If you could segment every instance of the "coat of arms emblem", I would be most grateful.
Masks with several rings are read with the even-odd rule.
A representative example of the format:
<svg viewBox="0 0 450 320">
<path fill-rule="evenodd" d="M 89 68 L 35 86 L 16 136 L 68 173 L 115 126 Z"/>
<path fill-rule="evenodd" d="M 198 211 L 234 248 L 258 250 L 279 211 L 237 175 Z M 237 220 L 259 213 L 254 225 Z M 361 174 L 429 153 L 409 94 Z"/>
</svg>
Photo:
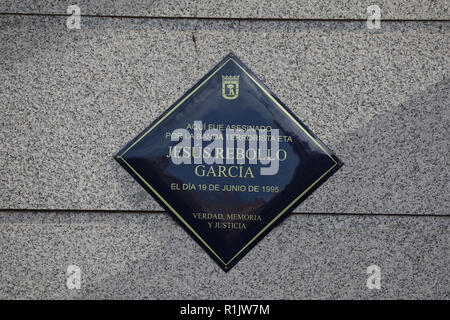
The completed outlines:
<svg viewBox="0 0 450 320">
<path fill-rule="evenodd" d="M 222 94 L 223 98 L 230 100 L 236 99 L 238 97 L 239 93 L 239 75 L 235 76 L 228 76 L 222 75 Z"/>
</svg>

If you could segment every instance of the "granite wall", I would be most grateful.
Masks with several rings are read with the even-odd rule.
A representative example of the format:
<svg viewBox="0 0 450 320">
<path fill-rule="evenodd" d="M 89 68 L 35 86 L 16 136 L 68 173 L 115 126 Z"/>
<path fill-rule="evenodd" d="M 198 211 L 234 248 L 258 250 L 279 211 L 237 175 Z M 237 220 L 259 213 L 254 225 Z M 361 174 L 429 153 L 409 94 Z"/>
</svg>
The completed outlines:
<svg viewBox="0 0 450 320">
<path fill-rule="evenodd" d="M 4 1 L 0 2 L 0 125 L 0 298 L 286 298 L 425 298 L 448 299 L 450 295 L 449 179 L 450 69 L 450 20 L 448 1 L 264 1 L 115 1 Z M 346 164 L 263 240 L 226 275 L 114 160 L 111 156 L 185 92 L 232 49 Z M 82 269 L 82 285 L 80 291 L 66 288 L 66 267 L 76 265 Z M 72 3 L 81 8 L 81 30 L 71 30 L 66 27 L 66 9 Z M 367 6 L 377 3 L 382 11 L 381 29 L 367 29 Z M 366 267 L 376 264 L 381 270 L 381 289 L 368 289 Z"/>
</svg>

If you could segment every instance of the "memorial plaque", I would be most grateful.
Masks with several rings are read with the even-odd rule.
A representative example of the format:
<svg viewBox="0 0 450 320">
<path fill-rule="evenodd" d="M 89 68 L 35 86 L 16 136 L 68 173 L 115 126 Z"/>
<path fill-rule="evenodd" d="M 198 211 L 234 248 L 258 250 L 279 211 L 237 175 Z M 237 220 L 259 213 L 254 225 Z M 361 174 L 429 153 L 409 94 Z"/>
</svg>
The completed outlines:
<svg viewBox="0 0 450 320">
<path fill-rule="evenodd" d="M 148 127 L 122 149 L 115 158 L 173 217 L 206 251 L 225 271 L 229 270 L 274 227 L 279 223 L 314 190 L 341 167 L 342 163 L 331 150 L 314 135 L 256 76 L 236 55 L 230 53 L 194 86 Z"/>
</svg>

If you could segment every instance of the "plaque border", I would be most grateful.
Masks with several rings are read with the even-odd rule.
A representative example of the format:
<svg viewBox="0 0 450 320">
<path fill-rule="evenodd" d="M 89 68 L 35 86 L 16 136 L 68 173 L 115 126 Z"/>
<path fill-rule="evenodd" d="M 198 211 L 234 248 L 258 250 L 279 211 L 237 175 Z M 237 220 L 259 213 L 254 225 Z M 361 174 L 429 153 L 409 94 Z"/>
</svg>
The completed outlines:
<svg viewBox="0 0 450 320">
<path fill-rule="evenodd" d="M 231 52 L 223 59 L 199 81 L 179 99 L 156 119 L 144 130 L 117 153 L 113 158 L 130 174 L 150 193 L 154 196 L 155 200 L 170 213 L 181 221 L 184 229 L 191 233 L 200 245 L 209 250 L 210 256 L 217 261 L 223 270 L 228 271 L 238 262 L 237 258 L 241 255 L 241 258 L 271 230 L 278 224 L 298 205 L 311 193 L 324 182 L 342 166 L 343 162 L 308 128 L 302 123 L 292 111 L 273 94 L 271 90 L 264 85 L 252 71 L 248 69 L 244 63 L 232 52 Z M 230 61 L 234 62 L 285 114 L 299 127 L 323 151 L 330 157 L 334 164 L 327 170 L 307 188 L 303 191 L 280 212 L 250 240 L 226 263 L 209 245 L 158 192 L 155 188 L 138 173 L 123 157 L 127 152 L 163 121 L 187 100 L 191 96 L 207 82 Z"/>
</svg>

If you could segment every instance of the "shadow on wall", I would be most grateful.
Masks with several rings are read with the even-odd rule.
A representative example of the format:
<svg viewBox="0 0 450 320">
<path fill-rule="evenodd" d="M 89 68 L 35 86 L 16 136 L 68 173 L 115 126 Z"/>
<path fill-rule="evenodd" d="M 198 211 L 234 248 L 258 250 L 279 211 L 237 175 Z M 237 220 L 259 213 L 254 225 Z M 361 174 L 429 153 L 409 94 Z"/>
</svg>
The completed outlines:
<svg viewBox="0 0 450 320">
<path fill-rule="evenodd" d="M 343 135 L 337 143 L 334 151 L 342 158 L 346 165 L 314 194 L 299 207 L 297 211 L 308 212 L 309 202 L 314 203 L 314 211 L 321 209 L 325 212 L 343 212 L 358 212 L 358 208 L 367 208 L 367 213 L 386 213 L 396 208 L 398 214 L 414 213 L 419 214 L 435 214 L 448 215 L 450 211 L 449 201 L 450 187 L 449 179 L 450 139 L 450 79 L 445 77 L 442 81 L 431 86 L 425 91 L 406 102 L 390 109 L 390 112 L 376 116 L 369 122 L 351 134 Z"/>
</svg>

